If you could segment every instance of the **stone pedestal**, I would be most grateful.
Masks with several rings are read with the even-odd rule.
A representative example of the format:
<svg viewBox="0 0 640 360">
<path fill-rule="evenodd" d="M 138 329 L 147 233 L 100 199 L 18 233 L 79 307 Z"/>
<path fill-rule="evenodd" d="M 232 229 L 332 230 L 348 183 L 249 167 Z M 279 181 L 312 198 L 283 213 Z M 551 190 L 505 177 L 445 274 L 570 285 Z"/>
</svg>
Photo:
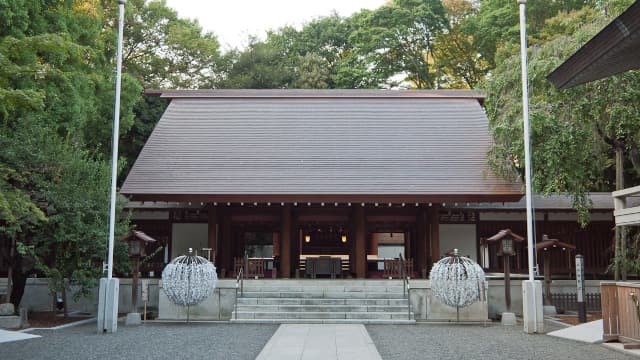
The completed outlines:
<svg viewBox="0 0 640 360">
<path fill-rule="evenodd" d="M 523 300 L 523 315 L 524 331 L 527 333 L 544 333 L 544 328 L 543 302 L 542 297 L 542 283 L 538 280 L 531 281 L 527 280 L 522 282 Z"/>
<path fill-rule="evenodd" d="M 115 278 L 107 279 L 109 278 L 101 278 L 100 282 L 99 297 L 97 321 L 97 333 L 115 333 L 117 330 L 118 310 L 119 288 L 119 279 Z"/>
<path fill-rule="evenodd" d="M 135 326 L 140 325 L 142 324 L 141 315 L 142 314 L 135 312 L 137 313 L 128 313 L 125 321 L 125 325 L 128 326 Z"/>
<path fill-rule="evenodd" d="M 0 316 L 0 329 L 17 329 L 21 327 L 21 323 L 20 318 L 19 316 L 12 315 L 8 315 L 6 316 Z"/>
<path fill-rule="evenodd" d="M 504 326 L 515 326 L 517 323 L 515 313 L 509 312 L 503 312 L 501 315 L 501 324 Z"/>
</svg>

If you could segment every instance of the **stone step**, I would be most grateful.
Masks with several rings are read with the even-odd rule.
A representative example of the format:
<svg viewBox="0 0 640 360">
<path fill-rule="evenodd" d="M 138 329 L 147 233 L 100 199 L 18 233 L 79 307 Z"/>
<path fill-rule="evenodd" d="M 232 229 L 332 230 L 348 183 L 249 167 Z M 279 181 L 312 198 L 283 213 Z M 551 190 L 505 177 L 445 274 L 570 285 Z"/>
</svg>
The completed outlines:
<svg viewBox="0 0 640 360">
<path fill-rule="evenodd" d="M 357 305 L 250 305 L 238 304 L 237 312 L 402 312 L 407 310 L 407 305 L 403 306 Z"/>
<path fill-rule="evenodd" d="M 245 290 L 240 297 L 249 298 L 322 298 L 345 299 L 354 299 L 358 298 L 362 299 L 366 298 L 385 299 L 400 299 L 404 296 L 402 292 L 345 292 L 323 291 L 318 291 L 314 292 L 308 291 L 285 291 L 271 292 L 259 291 L 257 292 Z"/>
<path fill-rule="evenodd" d="M 396 279 L 391 280 L 385 279 L 323 279 L 319 278 L 317 279 L 258 279 L 260 280 L 247 279 L 243 280 L 244 286 L 269 287 L 311 287 L 344 286 L 377 287 L 396 287 L 404 285 L 401 279 Z M 419 282 L 425 280 L 412 280 L 409 282 Z"/>
<path fill-rule="evenodd" d="M 279 292 L 369 292 L 380 293 L 384 292 L 403 293 L 403 286 L 400 285 L 396 286 L 338 286 L 331 285 L 327 286 L 318 285 L 304 286 L 250 286 L 244 285 L 243 290 L 246 292 L 264 292 L 268 293 Z"/>
<path fill-rule="evenodd" d="M 240 297 L 238 299 L 238 305 L 376 305 L 399 306 L 406 306 L 408 300 L 405 298 L 381 299 L 368 298 L 360 299 L 328 298 L 278 298 L 256 297 L 252 298 Z"/>
<path fill-rule="evenodd" d="M 299 312 L 295 311 L 291 312 L 280 311 L 272 312 L 256 312 L 234 311 L 232 315 L 232 319 L 313 319 L 317 320 L 332 319 L 388 319 L 410 320 L 407 312 Z"/>
<path fill-rule="evenodd" d="M 262 324 L 266 323 L 273 324 L 284 324 L 282 323 L 291 324 L 365 324 L 388 325 L 412 325 L 416 323 L 416 320 L 388 319 L 234 319 L 232 318 L 230 322 L 254 324 Z"/>
</svg>

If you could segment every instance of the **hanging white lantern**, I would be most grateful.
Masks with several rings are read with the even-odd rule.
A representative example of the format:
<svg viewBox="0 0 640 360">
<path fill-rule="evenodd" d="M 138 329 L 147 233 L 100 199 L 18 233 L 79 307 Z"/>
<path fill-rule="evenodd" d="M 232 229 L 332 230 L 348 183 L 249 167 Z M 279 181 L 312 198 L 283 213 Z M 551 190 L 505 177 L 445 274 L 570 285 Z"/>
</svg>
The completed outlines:
<svg viewBox="0 0 640 360">
<path fill-rule="evenodd" d="M 205 258 L 198 256 L 191 255 L 193 249 L 189 249 L 189 255 L 179 256 L 166 266 L 162 273 L 162 285 L 166 295 L 171 302 L 178 305 L 186 306 L 195 305 L 203 301 L 210 296 L 215 288 L 217 278 L 215 266 Z"/>
<path fill-rule="evenodd" d="M 459 308 L 468 306 L 484 298 L 485 274 L 481 267 L 474 261 L 466 257 L 459 256 L 457 249 L 454 249 L 454 255 L 442 259 L 435 264 L 430 272 L 431 290 L 434 296 L 442 303 L 452 307 Z"/>
</svg>

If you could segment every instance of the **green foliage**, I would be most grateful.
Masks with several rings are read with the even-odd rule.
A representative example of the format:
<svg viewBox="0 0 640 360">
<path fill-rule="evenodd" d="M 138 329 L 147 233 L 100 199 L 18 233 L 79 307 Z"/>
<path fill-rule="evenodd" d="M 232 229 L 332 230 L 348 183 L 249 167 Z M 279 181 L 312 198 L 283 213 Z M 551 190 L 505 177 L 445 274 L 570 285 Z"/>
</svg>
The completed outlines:
<svg viewBox="0 0 640 360">
<path fill-rule="evenodd" d="M 228 78 L 221 82 L 221 87 L 228 88 L 276 89 L 277 88 L 289 88 L 292 81 L 292 69 L 285 56 L 283 56 L 283 49 L 270 46 L 262 42 L 253 41 L 248 47 L 246 51 L 240 52 L 232 52 L 228 55 L 234 58 L 232 67 L 228 73 Z"/>
<path fill-rule="evenodd" d="M 444 8 L 440 0 L 395 0 L 390 3 L 374 11 L 362 12 L 358 17 L 358 30 L 353 33 L 351 39 L 359 53 L 366 58 L 368 63 L 372 64 L 374 74 L 378 73 L 381 78 L 385 79 L 402 73 L 406 73 L 406 80 L 414 84 L 418 88 L 434 88 L 436 84 L 435 72 L 431 65 L 434 50 L 433 45 L 436 34 L 444 29 L 447 22 Z"/>
<path fill-rule="evenodd" d="M 123 58 L 123 69 L 141 82 L 145 88 L 192 88 L 209 87 L 216 83 L 220 70 L 218 66 L 220 62 L 219 44 L 215 35 L 203 31 L 197 21 L 178 18 L 175 10 L 169 8 L 164 0 L 147 1 L 141 0 L 130 0 L 127 4 L 125 14 L 125 22 Z M 117 11 L 115 7 L 112 11 L 114 18 Z"/>
<path fill-rule="evenodd" d="M 480 54 L 476 44 L 476 37 L 468 28 L 468 24 L 474 17 L 478 16 L 479 10 L 473 3 L 467 0 L 449 0 L 444 2 L 448 20 L 448 26 L 438 33 L 434 42 L 434 58 L 439 87 L 456 88 L 474 88 L 479 84 L 490 69 L 490 65 Z"/>
<path fill-rule="evenodd" d="M 0 7 L 13 9 L 3 14 L 13 26 L 0 25 L 0 168 L 0 247 L 7 249 L 15 246 L 21 251 L 5 261 L 15 266 L 13 272 L 32 271 L 18 266 L 20 257 L 31 257 L 36 268 L 52 278 L 52 291 L 60 290 L 65 278 L 78 286 L 82 294 L 95 285 L 95 279 L 101 275 L 101 262 L 105 255 L 110 168 L 105 159 L 110 150 L 114 87 L 113 65 L 110 60 L 110 46 L 103 40 L 112 38 L 113 29 L 103 26 L 102 10 L 96 1 L 52 1 L 20 1 L 17 8 L 0 1 Z M 139 96 L 141 88 L 135 79 L 125 76 L 123 81 L 121 129 L 126 132 L 133 122 L 132 108 Z M 118 225 L 127 228 L 128 222 L 124 218 Z"/>
<path fill-rule="evenodd" d="M 329 77 L 329 73 L 326 62 L 320 55 L 313 53 L 307 53 L 306 55 L 302 56 L 298 59 L 298 63 L 295 69 L 295 78 L 293 86 L 296 88 L 317 89 L 323 89 L 328 87 Z"/>
<path fill-rule="evenodd" d="M 614 182 L 612 175 L 614 142 L 624 144 L 626 161 L 633 163 L 639 147 L 640 125 L 636 119 L 639 113 L 637 98 L 640 85 L 640 72 L 634 71 L 566 90 L 557 90 L 545 77 L 576 50 L 576 44 L 582 44 L 606 23 L 603 19 L 580 30 L 571 36 L 560 36 L 529 51 L 529 95 L 533 185 L 534 191 L 546 194 L 557 193 L 571 193 L 581 224 L 587 224 L 590 204 L 586 193 L 592 191 L 612 191 Z M 487 99 L 486 106 L 495 143 L 489 154 L 489 161 L 495 171 L 509 179 L 523 176 L 524 147 L 523 143 L 520 66 L 520 54 L 514 53 L 499 64 L 486 84 Z M 578 21 L 583 18 L 581 13 L 573 13 Z M 559 23 L 555 19 L 552 24 Z"/>
<path fill-rule="evenodd" d="M 474 36 L 476 47 L 484 60 L 488 62 L 493 69 L 499 63 L 496 59 L 497 52 L 501 47 L 510 43 L 519 44 L 519 6 L 516 0 L 480 0 L 478 16 L 469 19 L 467 26 L 467 33 Z M 546 21 L 561 12 L 567 12 L 585 7 L 593 8 L 596 4 L 596 0 L 567 0 L 559 1 L 553 0 L 551 1 L 527 1 L 526 6 L 527 34 L 529 38 L 537 38 Z"/>
</svg>

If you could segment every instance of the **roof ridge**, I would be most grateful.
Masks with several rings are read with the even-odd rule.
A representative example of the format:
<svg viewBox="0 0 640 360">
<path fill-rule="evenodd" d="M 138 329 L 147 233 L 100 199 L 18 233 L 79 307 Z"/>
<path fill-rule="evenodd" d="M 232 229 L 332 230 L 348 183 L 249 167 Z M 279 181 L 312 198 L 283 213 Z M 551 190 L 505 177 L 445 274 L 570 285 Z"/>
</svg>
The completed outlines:
<svg viewBox="0 0 640 360">
<path fill-rule="evenodd" d="M 399 90 L 377 89 L 265 89 L 180 89 L 176 90 L 166 89 L 147 89 L 144 94 L 159 96 L 165 98 L 284 98 L 469 98 L 484 101 L 485 94 L 476 90 L 460 89 Z"/>
</svg>

